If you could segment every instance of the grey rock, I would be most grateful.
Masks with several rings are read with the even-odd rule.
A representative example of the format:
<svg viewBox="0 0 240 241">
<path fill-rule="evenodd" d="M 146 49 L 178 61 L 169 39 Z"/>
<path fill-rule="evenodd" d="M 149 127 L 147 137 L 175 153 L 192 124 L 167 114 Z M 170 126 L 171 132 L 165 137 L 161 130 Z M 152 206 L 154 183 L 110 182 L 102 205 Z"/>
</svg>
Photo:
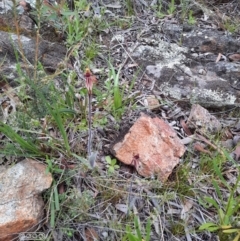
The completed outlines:
<svg viewBox="0 0 240 241">
<path fill-rule="evenodd" d="M 233 146 L 234 148 L 234 143 L 232 139 L 229 139 L 225 141 L 221 141 L 221 145 L 225 148 L 229 150 L 232 150 Z"/>
<path fill-rule="evenodd" d="M 239 144 L 240 142 L 240 136 L 239 135 L 235 135 L 237 136 L 234 136 L 233 141 L 233 145 L 235 146 Z"/>
<path fill-rule="evenodd" d="M 189 117 L 186 124 L 187 124 L 189 128 L 194 129 L 200 130 L 201 132 L 206 133 L 216 134 L 218 132 L 222 129 L 222 125 L 221 124 L 216 117 L 212 115 L 204 108 L 197 104 L 194 104 L 192 107 Z"/>
<path fill-rule="evenodd" d="M 179 100 L 184 99 L 193 104 L 197 103 L 205 107 L 218 108 L 239 106 L 240 92 L 232 87 L 238 84 L 240 73 L 240 62 L 231 62 L 226 58 L 216 62 L 219 53 L 226 54 L 229 52 L 240 52 L 240 41 L 231 36 L 227 36 L 221 32 L 216 30 L 200 29 L 195 28 L 190 31 L 182 33 L 182 39 L 177 40 L 182 43 L 181 47 L 178 43 L 172 43 L 162 40 L 162 34 L 155 34 L 147 38 L 142 38 L 138 47 L 133 51 L 132 56 L 136 62 L 140 65 L 142 69 L 145 69 L 147 74 L 154 79 L 157 90 L 161 90 L 163 95 Z M 175 24 L 168 24 L 164 31 L 170 39 L 174 32 L 177 38 L 178 33 L 183 31 Z"/>
<path fill-rule="evenodd" d="M 38 49 L 38 59 L 42 64 L 46 70 L 53 71 L 57 69 L 58 65 L 64 58 L 66 53 L 66 49 L 63 45 L 42 40 L 38 44 L 38 48 L 36 47 L 37 45 L 36 39 L 35 39 L 21 35 L 19 36 L 15 35 L 17 34 L 0 31 L 0 57 L 4 60 L 2 64 L 1 69 L 0 77 L 6 80 L 11 83 L 13 81 L 18 78 L 17 66 L 20 62 L 20 66 L 23 71 L 29 73 L 33 72 L 34 68 L 35 56 L 36 49 Z M 15 51 L 18 53 L 19 60 L 16 59 L 16 55 Z"/>
</svg>

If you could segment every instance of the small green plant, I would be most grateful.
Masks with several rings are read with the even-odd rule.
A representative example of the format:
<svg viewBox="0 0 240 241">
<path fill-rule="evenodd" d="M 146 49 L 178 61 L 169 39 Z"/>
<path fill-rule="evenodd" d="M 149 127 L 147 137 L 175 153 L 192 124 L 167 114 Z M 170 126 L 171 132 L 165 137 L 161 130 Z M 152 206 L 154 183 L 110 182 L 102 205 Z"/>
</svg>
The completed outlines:
<svg viewBox="0 0 240 241">
<path fill-rule="evenodd" d="M 90 43 L 88 47 L 86 47 L 85 51 L 85 55 L 87 59 L 87 62 L 92 61 L 96 56 L 98 52 L 98 46 L 94 41 Z"/>
<path fill-rule="evenodd" d="M 231 33 L 233 33 L 239 30 L 240 29 L 239 26 L 239 21 L 238 23 L 230 20 L 225 21 L 223 23 L 224 29 Z"/>
<path fill-rule="evenodd" d="M 54 179 L 53 184 L 51 189 L 50 200 L 49 198 L 50 204 L 50 223 L 51 227 L 53 227 L 55 226 L 56 216 L 56 211 L 57 213 L 60 209 L 59 192 L 58 194 L 57 184 Z M 51 158 L 50 160 L 47 156 L 46 160 L 47 166 L 46 172 L 53 174 L 51 175 L 59 174 L 63 174 L 64 170 L 62 169 L 60 169 L 59 165 L 54 164 L 54 162 Z"/>
<path fill-rule="evenodd" d="M 176 172 L 175 176 L 174 181 L 170 184 L 173 189 L 177 191 L 178 195 L 186 196 L 190 196 L 193 197 L 194 195 L 193 189 L 192 185 L 190 185 L 188 180 L 189 176 L 189 172 L 190 172 L 189 168 L 187 165 L 183 165 L 176 168 Z"/>
<path fill-rule="evenodd" d="M 126 234 L 122 240 L 123 241 L 150 241 L 151 227 L 151 223 L 149 218 L 147 221 L 146 228 L 145 232 L 143 230 L 143 227 L 141 227 L 139 218 L 136 215 L 134 218 L 134 231 L 128 224 L 126 227 Z M 145 238 L 142 234 L 142 233 L 145 233 Z M 141 230 L 142 228 L 142 232 Z M 135 233 L 137 234 L 134 234 Z"/>
<path fill-rule="evenodd" d="M 60 209 L 59 198 L 58 189 L 57 191 L 57 186 L 54 182 L 52 190 L 52 195 L 50 201 L 50 223 L 51 227 L 54 227 L 55 226 L 56 216 L 56 211 L 57 213 Z"/>
<path fill-rule="evenodd" d="M 67 34 L 67 45 L 70 47 L 75 44 L 79 43 L 84 37 L 87 33 L 90 20 L 86 18 L 80 18 L 80 17 L 77 11 L 73 12 L 64 11 L 63 14 L 64 19 L 63 20 L 66 25 L 65 30 Z"/>
<path fill-rule="evenodd" d="M 186 21 L 185 20 L 188 15 L 188 19 L 190 18 L 189 16 L 189 9 L 191 5 L 189 4 L 191 4 L 191 0 L 180 0 L 181 12 L 181 17 L 182 21 Z M 191 16 L 193 12 L 190 14 L 190 16 Z"/>
<path fill-rule="evenodd" d="M 57 174 L 61 174 L 63 173 L 63 169 L 60 168 L 59 165 L 58 165 L 55 163 L 54 162 L 51 158 L 50 160 L 47 156 L 46 161 L 47 165 L 46 172 L 49 173 L 54 174 L 52 175 Z"/>
<path fill-rule="evenodd" d="M 72 238 L 74 234 L 74 229 L 72 228 L 62 228 L 63 233 L 64 233 L 68 236 L 66 237 Z"/>
<path fill-rule="evenodd" d="M 119 82 L 120 77 L 121 69 L 120 67 L 116 73 L 116 71 L 110 62 L 109 63 L 109 70 L 108 77 L 105 81 L 104 90 L 100 90 L 95 88 L 93 91 L 96 97 L 98 105 L 99 106 L 106 110 L 106 111 L 111 113 L 116 119 L 117 120 L 119 120 L 127 109 L 127 107 L 134 108 L 136 107 L 136 104 L 132 104 L 132 102 L 139 93 L 136 93 L 136 95 L 131 95 L 132 91 L 133 88 L 138 75 L 138 70 L 135 76 L 133 77 L 131 82 L 120 86 L 120 80 Z"/>
<path fill-rule="evenodd" d="M 73 187 L 68 189 L 64 195 L 60 194 L 62 195 L 62 209 L 60 214 L 59 212 L 59 216 L 61 216 L 61 219 L 66 220 L 64 221 L 74 219 L 78 221 L 84 220 L 85 217 L 86 219 L 88 215 L 88 211 L 92 208 L 91 207 L 94 203 L 95 202 L 93 194 L 91 190 L 85 190 L 81 192 L 77 189 L 77 188 Z"/>
<path fill-rule="evenodd" d="M 116 113 L 120 111 L 120 113 L 123 106 L 122 105 L 123 94 L 124 93 L 120 92 L 119 83 L 119 77 L 121 69 L 119 68 L 118 72 L 116 73 L 113 66 L 110 63 L 110 68 L 111 78 L 112 78 L 114 82 L 113 91 L 114 102 L 113 103 L 114 110 Z"/>
<path fill-rule="evenodd" d="M 175 0 L 171 0 L 171 4 L 170 2 L 169 7 L 167 11 L 168 14 L 171 15 L 175 12 L 176 8 L 175 4 Z"/>
<path fill-rule="evenodd" d="M 184 224 L 183 222 L 177 222 L 173 221 L 171 222 L 170 223 L 170 229 L 173 234 L 174 235 L 179 236 L 184 235 L 185 231 Z"/>
<path fill-rule="evenodd" d="M 122 29 L 125 29 L 130 28 L 133 23 L 133 19 L 132 18 L 128 19 L 123 19 L 116 16 L 116 17 L 113 22 L 112 22 L 108 25 L 109 27 L 112 26 L 117 26 Z"/>
<path fill-rule="evenodd" d="M 123 102 L 124 91 L 124 87 L 121 91 L 120 89 L 119 78 L 120 76 L 121 68 L 119 69 L 117 73 L 111 63 L 109 61 L 109 74 L 108 78 L 105 82 L 105 90 L 107 91 L 100 91 L 95 89 L 94 93 L 95 93 L 97 97 L 97 101 L 98 101 L 100 105 L 103 105 L 103 108 L 113 114 L 115 118 L 119 119 L 122 115 L 125 109 L 125 106 Z"/>
<path fill-rule="evenodd" d="M 127 15 L 130 16 L 134 14 L 133 1 L 131 0 L 126 0 Z"/>
<path fill-rule="evenodd" d="M 193 15 L 193 11 L 191 10 L 190 9 L 188 16 L 188 22 L 190 25 L 194 25 L 196 22 L 196 20 Z"/>
<path fill-rule="evenodd" d="M 117 160 L 115 159 L 111 159 L 111 158 L 110 156 L 106 156 L 105 159 L 107 163 L 108 173 L 109 175 L 113 174 L 115 170 L 119 168 L 119 165 L 117 165 Z"/>
<path fill-rule="evenodd" d="M 160 2 L 157 7 L 155 7 L 157 11 L 156 12 L 157 17 L 162 18 L 163 18 L 167 15 L 162 11 L 162 6 L 161 2 Z"/>
<path fill-rule="evenodd" d="M 157 17 L 161 18 L 165 18 L 163 17 L 167 16 L 168 12 L 167 14 L 167 9 L 163 8 L 162 0 L 158 0 L 157 5 L 152 6 L 153 9 L 157 16 Z"/>
<path fill-rule="evenodd" d="M 239 185 L 240 179 L 240 175 L 238 175 L 236 182 L 234 186 L 232 186 L 226 182 L 219 167 L 216 162 L 213 162 L 213 168 L 215 173 L 220 180 L 219 183 L 215 180 L 212 181 L 218 197 L 220 201 L 217 201 L 211 197 L 206 197 L 202 200 L 201 198 L 200 201 L 206 208 L 214 207 L 218 212 L 218 222 L 209 222 L 202 224 L 199 228 L 199 230 L 206 230 L 210 232 L 218 232 L 220 240 L 228 240 L 226 236 L 230 236 L 230 239 L 236 241 L 240 240 L 239 214 L 240 202 L 240 198 L 236 194 Z M 228 190 L 230 194 L 225 202 L 219 186 L 224 186 Z M 228 153 L 224 152 L 226 157 L 230 162 L 234 162 Z"/>
<path fill-rule="evenodd" d="M 220 169 L 221 169 L 225 161 L 222 156 L 223 155 L 219 154 L 213 157 L 211 161 L 209 161 L 209 155 L 205 154 L 202 154 L 200 160 L 199 166 L 202 172 L 206 174 L 213 175 L 215 174 L 215 170 L 214 166 L 216 166 Z"/>
<path fill-rule="evenodd" d="M 79 1 L 76 1 L 75 4 L 75 8 L 79 9 L 77 10 L 79 11 L 83 11 L 89 9 L 90 4 L 89 4 L 87 0 L 83 0 Z"/>
<path fill-rule="evenodd" d="M 163 7 L 161 0 L 159 0 L 158 3 L 158 5 L 153 7 L 156 11 L 156 13 L 157 17 L 162 18 L 164 18 L 167 14 L 170 15 L 174 14 L 175 10 L 176 10 L 175 1 L 176 0 L 171 0 L 171 1 L 168 6 L 167 13 L 165 8 L 164 10 Z"/>
</svg>

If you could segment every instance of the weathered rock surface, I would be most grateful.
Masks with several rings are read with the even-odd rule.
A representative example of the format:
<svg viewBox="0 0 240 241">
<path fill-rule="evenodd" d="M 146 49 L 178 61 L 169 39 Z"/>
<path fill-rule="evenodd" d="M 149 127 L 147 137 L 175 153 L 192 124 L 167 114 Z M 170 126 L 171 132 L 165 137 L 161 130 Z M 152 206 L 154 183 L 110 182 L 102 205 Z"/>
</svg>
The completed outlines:
<svg viewBox="0 0 240 241">
<path fill-rule="evenodd" d="M 206 109 L 197 104 L 194 104 L 191 109 L 191 111 L 188 119 L 186 124 L 187 124 L 189 128 L 194 129 L 196 129 L 204 133 L 208 133 L 215 134 L 221 130 L 222 128 L 222 126 L 218 119 L 214 116 L 209 113 Z"/>
<path fill-rule="evenodd" d="M 66 53 L 66 49 L 63 45 L 42 40 L 37 44 L 36 39 L 27 37 L 22 35 L 18 36 L 16 34 L 0 31 L 0 58 L 4 61 L 1 64 L 1 68 L 0 79 L 6 80 L 10 83 L 15 80 L 19 77 L 16 64 L 20 64 L 22 71 L 29 74 L 33 72 L 36 55 L 36 51 L 38 51 L 38 61 L 40 61 L 45 69 L 51 71 L 55 71 L 60 63 L 64 58 Z M 16 59 L 16 51 L 18 56 L 19 60 Z"/>
<path fill-rule="evenodd" d="M 6 12 L 10 11 L 13 7 L 13 2 L 8 0 L 1 0 L 0 3 L 0 14 L 6 13 Z"/>
<path fill-rule="evenodd" d="M 144 177 L 148 177 L 157 176 L 159 180 L 166 181 L 168 177 L 171 173 L 173 169 L 179 162 L 179 158 L 184 154 L 185 150 L 184 145 L 180 141 L 175 131 L 166 123 L 163 120 L 156 117 L 152 118 L 144 114 L 141 115 L 141 116 L 130 129 L 129 131 L 120 142 L 117 143 L 113 146 L 113 150 L 117 158 L 124 163 L 130 165 L 135 165 L 137 172 Z M 135 163 L 133 163 L 133 159 L 135 159 Z"/>
<path fill-rule="evenodd" d="M 222 31 L 211 29 L 203 29 L 193 28 L 189 31 L 176 24 L 166 23 L 158 29 L 158 33 L 153 34 L 149 37 L 139 39 L 139 45 L 133 50 L 132 57 L 146 72 L 150 76 L 156 81 L 156 88 L 162 91 L 163 95 L 179 100 L 184 99 L 193 103 L 198 103 L 205 107 L 219 107 L 239 105 L 240 93 L 238 89 L 232 88 L 237 86 L 240 78 L 240 63 L 236 57 L 233 59 L 232 54 L 238 55 L 240 51 L 240 40 L 232 36 L 228 36 Z M 168 42 L 163 40 L 165 38 L 176 42 L 174 43 Z M 216 61 L 220 52 L 222 57 Z"/>
<path fill-rule="evenodd" d="M 16 237 L 16 234 L 36 228 L 41 221 L 44 214 L 43 211 L 44 204 L 40 194 L 44 190 L 50 187 L 52 181 L 52 177 L 50 173 L 46 173 L 46 166 L 33 160 L 27 159 L 11 167 L 1 171 L 0 176 L 0 194 L 1 192 L 0 201 L 0 241 L 9 241 Z"/>
</svg>

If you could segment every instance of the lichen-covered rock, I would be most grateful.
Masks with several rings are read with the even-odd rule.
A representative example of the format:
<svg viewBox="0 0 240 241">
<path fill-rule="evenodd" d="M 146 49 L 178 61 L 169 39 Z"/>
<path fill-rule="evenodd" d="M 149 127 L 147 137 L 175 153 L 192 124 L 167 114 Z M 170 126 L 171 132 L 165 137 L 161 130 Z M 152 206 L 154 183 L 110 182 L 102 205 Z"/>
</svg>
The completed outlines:
<svg viewBox="0 0 240 241">
<path fill-rule="evenodd" d="M 2 63 L 0 77 L 5 80 L 7 80 L 12 86 L 12 82 L 16 80 L 19 76 L 17 69 L 17 64 L 20 64 L 21 69 L 29 73 L 33 73 L 35 60 L 36 56 L 36 50 L 38 50 L 38 59 L 42 64 L 45 69 L 53 72 L 57 69 L 59 65 L 64 59 L 66 52 L 66 48 L 62 45 L 58 43 L 54 43 L 47 41 L 41 40 L 38 42 L 33 38 L 22 35 L 18 36 L 17 34 L 0 31 L 0 58 L 6 60 Z M 19 54 L 19 58 L 17 61 L 15 51 L 20 48 L 23 55 Z M 30 63 L 26 66 L 26 60 Z"/>
<path fill-rule="evenodd" d="M 217 108 L 237 106 L 240 100 L 239 90 L 232 87 L 236 85 L 239 89 L 240 64 L 238 60 L 238 54 L 240 47 L 240 41 L 235 39 L 230 36 L 226 36 L 222 31 L 215 30 L 192 28 L 189 32 L 179 28 L 177 24 L 172 24 L 166 23 L 162 27 L 165 34 L 171 39 L 176 39 L 176 42 L 181 42 L 181 45 L 164 41 L 161 32 L 154 34 L 147 38 L 140 38 L 138 47 L 133 50 L 132 56 L 135 61 L 145 70 L 148 75 L 154 79 L 157 90 L 161 90 L 163 95 L 182 101 L 183 99 L 193 104 L 197 103 L 205 107 Z M 226 59 L 225 55 L 229 52 L 235 54 Z M 222 58 L 218 59 L 220 52 Z M 179 30 L 181 33 L 179 36 Z"/>
</svg>

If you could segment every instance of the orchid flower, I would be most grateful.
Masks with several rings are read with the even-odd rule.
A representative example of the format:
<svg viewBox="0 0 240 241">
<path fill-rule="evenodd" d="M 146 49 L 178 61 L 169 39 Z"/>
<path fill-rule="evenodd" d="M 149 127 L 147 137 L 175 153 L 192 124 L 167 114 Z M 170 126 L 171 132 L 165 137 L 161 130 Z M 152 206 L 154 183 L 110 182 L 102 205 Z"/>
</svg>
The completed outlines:
<svg viewBox="0 0 240 241">
<path fill-rule="evenodd" d="M 92 93 L 93 84 L 97 82 L 96 77 L 93 75 L 92 74 L 89 68 L 86 68 L 84 75 L 85 77 L 85 85 L 88 91 L 88 94 L 91 95 Z"/>
</svg>

